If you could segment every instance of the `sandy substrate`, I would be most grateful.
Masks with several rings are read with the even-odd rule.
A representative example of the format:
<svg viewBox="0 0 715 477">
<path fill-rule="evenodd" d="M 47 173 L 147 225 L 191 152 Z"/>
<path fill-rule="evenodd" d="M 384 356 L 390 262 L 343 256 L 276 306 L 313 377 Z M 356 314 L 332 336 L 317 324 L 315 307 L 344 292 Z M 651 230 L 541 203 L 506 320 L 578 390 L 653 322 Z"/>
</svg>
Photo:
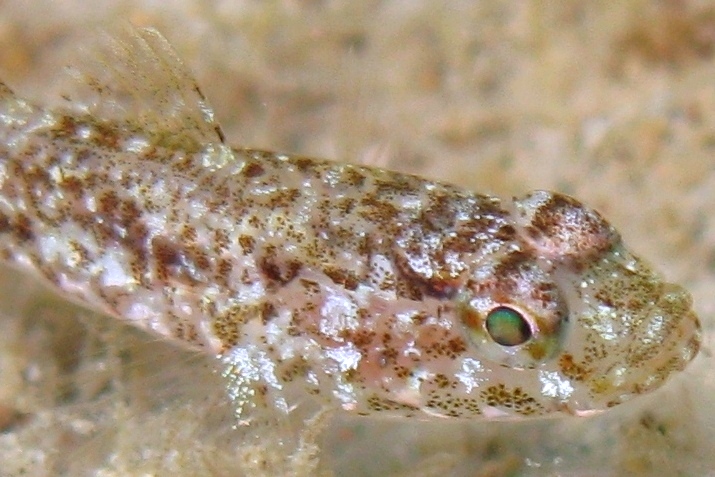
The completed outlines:
<svg viewBox="0 0 715 477">
<path fill-rule="evenodd" d="M 160 29 L 195 73 L 232 144 L 376 164 L 450 181 L 488 194 L 511 195 L 534 189 L 555 189 L 574 195 L 604 213 L 616 226 L 632 249 L 655 264 L 669 279 L 689 287 L 706 331 L 704 350 L 690 368 L 659 391 L 596 417 L 510 423 L 461 422 L 431 423 L 339 418 L 330 421 L 324 434 L 322 471 L 345 475 L 709 475 L 715 472 L 714 369 L 710 354 L 715 293 L 715 10 L 709 1 L 579 2 L 450 2 L 450 9 L 428 1 L 174 1 L 5 1 L 0 3 L 0 77 L 16 90 L 41 102 L 51 101 L 58 71 L 91 42 L 93 27 L 122 20 Z M 0 268 L 0 476 L 108 475 L 238 475 L 242 465 L 254 475 L 313 471 L 310 451 L 286 465 L 267 447 L 239 449 L 219 380 L 210 371 L 211 363 L 71 305 L 15 271 Z"/>
</svg>

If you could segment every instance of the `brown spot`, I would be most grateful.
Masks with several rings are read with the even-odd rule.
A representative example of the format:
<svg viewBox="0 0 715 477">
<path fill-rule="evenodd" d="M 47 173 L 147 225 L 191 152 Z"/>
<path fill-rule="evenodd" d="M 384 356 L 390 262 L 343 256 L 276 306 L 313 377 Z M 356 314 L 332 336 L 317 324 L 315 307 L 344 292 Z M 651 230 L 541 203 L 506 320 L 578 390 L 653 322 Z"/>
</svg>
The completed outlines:
<svg viewBox="0 0 715 477">
<path fill-rule="evenodd" d="M 181 252 L 179 248 L 168 239 L 164 237 L 157 236 L 153 238 L 151 242 L 152 246 L 153 255 L 160 264 L 167 266 L 180 264 L 181 258 Z"/>
<path fill-rule="evenodd" d="M 223 251 L 227 249 L 230 241 L 228 235 L 224 230 L 219 229 L 214 231 L 214 243 L 217 251 Z"/>
<path fill-rule="evenodd" d="M 387 347 L 380 352 L 379 365 L 384 368 L 388 366 L 393 365 L 397 362 L 397 358 L 400 356 L 398 350 L 392 347 Z"/>
<path fill-rule="evenodd" d="M 14 224 L 13 231 L 14 234 L 20 242 L 24 242 L 29 241 L 34 239 L 34 233 L 32 227 L 32 222 L 26 215 L 22 214 L 18 214 L 16 220 Z"/>
<path fill-rule="evenodd" d="M 228 279 L 232 271 L 233 267 L 232 261 L 228 259 L 220 259 L 218 263 L 217 276 L 221 282 L 221 285 L 228 286 Z"/>
<path fill-rule="evenodd" d="M 449 386 L 451 382 L 449 378 L 444 374 L 440 373 L 439 373 L 434 376 L 433 381 L 438 387 L 442 389 L 447 387 Z"/>
<path fill-rule="evenodd" d="M 99 203 L 98 212 L 103 215 L 110 216 L 114 216 L 119 206 L 119 198 L 115 191 L 109 191 L 99 196 Z"/>
<path fill-rule="evenodd" d="M 367 195 L 361 200 L 361 204 L 364 208 L 360 213 L 361 216 L 367 219 L 374 221 L 376 220 L 384 223 L 388 223 L 399 215 L 400 211 L 392 204 L 390 202 L 379 200 L 376 195 Z"/>
<path fill-rule="evenodd" d="M 92 125 L 93 133 L 90 138 L 93 144 L 97 145 L 97 146 L 116 150 L 120 149 L 120 143 L 122 136 L 116 127 L 103 123 L 95 123 Z"/>
<path fill-rule="evenodd" d="M 291 362 L 286 364 L 281 376 L 284 382 L 292 382 L 295 378 L 299 377 L 304 376 L 310 371 L 310 367 L 307 363 L 304 358 L 300 357 Z"/>
<path fill-rule="evenodd" d="M 297 189 L 285 189 L 283 190 L 279 190 L 267 197 L 267 203 L 271 209 L 274 209 L 284 207 L 288 207 L 294 204 L 296 200 L 300 197 L 300 191 Z"/>
<path fill-rule="evenodd" d="M 459 337 L 455 337 L 448 341 L 446 346 L 450 356 L 453 360 L 458 355 L 464 353 L 467 349 L 466 343 L 463 339 Z"/>
<path fill-rule="evenodd" d="M 84 187 L 83 183 L 79 178 L 73 177 L 65 177 L 59 184 L 60 188 L 62 188 L 65 193 L 72 196 L 76 199 L 81 198 L 84 191 Z"/>
<path fill-rule="evenodd" d="M 265 325 L 274 318 L 278 316 L 277 311 L 273 303 L 269 301 L 266 301 L 261 304 L 259 314 L 261 318 L 263 325 Z"/>
<path fill-rule="evenodd" d="M 254 215 L 251 215 L 247 220 L 248 224 L 254 228 L 261 228 L 262 224 L 262 223 L 258 216 Z"/>
<path fill-rule="evenodd" d="M 151 243 L 152 255 L 155 259 L 155 271 L 158 279 L 164 281 L 168 280 L 170 273 L 170 269 L 181 265 L 182 257 L 182 250 L 165 237 L 157 236 L 152 239 Z"/>
<path fill-rule="evenodd" d="M 78 124 L 73 117 L 66 116 L 60 117 L 52 131 L 56 138 L 64 138 L 71 139 L 76 136 L 76 131 Z"/>
<path fill-rule="evenodd" d="M 347 289 L 352 291 L 356 289 L 359 283 L 359 279 L 352 271 L 329 266 L 323 268 L 323 273 L 331 279 L 336 284 L 344 286 Z"/>
<path fill-rule="evenodd" d="M 6 233 L 10 231 L 11 229 L 10 221 L 9 217 L 4 214 L 0 211 L 0 233 Z"/>
<path fill-rule="evenodd" d="M 145 244 L 149 234 L 149 230 L 144 222 L 138 220 L 131 223 L 127 229 L 126 237 L 121 241 L 134 251 L 145 250 Z"/>
<path fill-rule="evenodd" d="M 232 348 L 238 344 L 240 340 L 242 326 L 249 320 L 257 315 L 258 311 L 255 306 L 237 306 L 224 313 L 215 316 L 212 325 L 215 334 L 222 344 L 222 350 L 226 351 Z"/>
<path fill-rule="evenodd" d="M 344 376 L 346 381 L 350 383 L 354 383 L 359 382 L 360 375 L 356 369 L 352 368 L 350 369 L 349 369 L 343 373 Z"/>
<path fill-rule="evenodd" d="M 302 263 L 296 260 L 279 261 L 275 255 L 267 251 L 267 254 L 259 259 L 258 266 L 261 271 L 268 280 L 284 285 L 288 283 L 296 277 L 302 267 Z"/>
<path fill-rule="evenodd" d="M 193 262 L 199 270 L 205 271 L 209 269 L 211 264 L 208 254 L 203 250 L 196 247 L 192 247 L 188 249 L 188 254 Z"/>
<path fill-rule="evenodd" d="M 409 377 L 411 374 L 410 369 L 404 366 L 398 365 L 393 368 L 395 374 L 398 378 L 403 379 Z"/>
<path fill-rule="evenodd" d="M 592 373 L 587 368 L 575 362 L 573 356 L 567 353 L 564 354 L 559 357 L 559 366 L 562 373 L 567 377 L 576 381 L 583 381 Z"/>
<path fill-rule="evenodd" d="M 141 208 L 137 204 L 134 200 L 125 200 L 121 202 L 119 209 L 121 216 L 122 224 L 126 227 L 130 226 L 132 223 L 140 218 L 142 214 Z"/>
<path fill-rule="evenodd" d="M 423 287 L 419 286 L 419 284 L 412 280 L 406 279 L 399 279 L 396 283 L 395 291 L 398 297 L 403 298 L 414 301 L 421 301 L 424 297 Z"/>
<path fill-rule="evenodd" d="M 264 174 L 265 170 L 263 166 L 257 162 L 248 162 L 244 167 L 241 172 L 245 177 L 250 178 L 258 177 Z"/>
<path fill-rule="evenodd" d="M 254 252 L 255 243 L 255 239 L 248 235 L 241 235 L 238 240 L 239 244 L 242 248 L 244 255 L 248 255 Z"/>
<path fill-rule="evenodd" d="M 455 208 L 456 204 L 454 198 L 444 193 L 430 195 L 430 205 L 421 213 L 419 221 L 424 230 L 435 231 L 440 231 L 453 228 L 455 221 Z"/>
<path fill-rule="evenodd" d="M 176 318 L 177 321 L 174 336 L 179 339 L 186 342 L 198 345 L 204 344 L 200 341 L 200 337 L 196 326 L 192 323 L 182 321 L 178 318 Z"/>
<path fill-rule="evenodd" d="M 419 312 L 411 318 L 411 320 L 415 325 L 420 326 L 426 323 L 426 322 L 429 317 L 428 313 L 423 312 Z"/>
<path fill-rule="evenodd" d="M 362 353 L 363 357 L 367 356 L 372 343 L 376 335 L 375 331 L 367 329 L 360 329 L 356 330 L 344 330 L 340 332 L 340 336 L 345 340 L 354 344 L 357 349 Z"/>
<path fill-rule="evenodd" d="M 450 252 L 462 254 L 469 253 L 476 253 L 483 247 L 484 241 L 477 239 L 480 229 L 473 227 L 472 224 L 463 224 L 448 236 L 444 237 L 442 245 L 442 250 L 449 250 Z"/>
<path fill-rule="evenodd" d="M 504 256 L 494 268 L 493 276 L 497 277 L 492 285 L 496 286 L 501 294 L 509 296 L 527 271 L 527 263 L 531 260 L 530 256 L 523 252 L 519 251 L 514 251 Z"/>
<path fill-rule="evenodd" d="M 374 185 L 376 190 L 375 195 L 381 197 L 390 196 L 400 192 L 410 192 L 415 190 L 415 177 L 404 174 L 400 174 L 391 172 L 387 172 L 387 177 L 384 179 L 374 179 Z"/>
<path fill-rule="evenodd" d="M 515 239 L 517 233 L 515 228 L 511 225 L 503 225 L 499 228 L 495 234 L 495 238 L 502 241 L 511 241 Z"/>
<path fill-rule="evenodd" d="M 198 234 L 195 228 L 188 225 L 184 225 L 182 229 L 181 236 L 184 242 L 189 243 L 193 243 L 196 241 Z"/>
<path fill-rule="evenodd" d="M 315 160 L 309 158 L 303 157 L 293 157 L 290 162 L 296 166 L 301 172 L 306 172 L 315 166 Z"/>
<path fill-rule="evenodd" d="M 531 415 L 543 413 L 543 408 L 535 399 L 518 387 L 511 389 L 502 384 L 495 386 L 490 386 L 479 394 L 486 401 L 487 405 L 497 407 L 511 409 L 522 415 Z"/>
<path fill-rule="evenodd" d="M 463 324 L 469 329 L 475 331 L 481 332 L 483 329 L 483 318 L 481 314 L 475 309 L 467 303 L 463 303 L 458 306 L 457 311 L 459 317 Z"/>
<path fill-rule="evenodd" d="M 344 215 L 351 214 L 356 204 L 356 199 L 347 197 L 345 198 L 339 199 L 335 202 L 334 207 L 338 210 Z"/>
<path fill-rule="evenodd" d="M 343 177 L 343 181 L 349 185 L 356 188 L 362 187 L 364 183 L 366 178 L 364 174 L 360 172 L 357 168 L 349 166 L 344 169 Z"/>
<path fill-rule="evenodd" d="M 526 351 L 533 360 L 539 362 L 544 360 L 548 355 L 550 348 L 548 344 L 543 341 L 531 341 L 526 347 Z M 533 368 L 533 365 L 526 367 Z"/>
<path fill-rule="evenodd" d="M 58 285 L 60 280 L 59 281 L 59 276 L 57 271 L 53 269 L 48 266 L 40 265 L 42 262 L 39 257 L 33 254 L 32 259 L 33 262 L 38 265 L 38 268 L 41 274 L 51 283 Z"/>
<path fill-rule="evenodd" d="M 312 295 L 320 292 L 320 286 L 318 282 L 312 280 L 304 279 L 300 279 L 300 283 L 303 287 L 307 293 Z"/>
</svg>

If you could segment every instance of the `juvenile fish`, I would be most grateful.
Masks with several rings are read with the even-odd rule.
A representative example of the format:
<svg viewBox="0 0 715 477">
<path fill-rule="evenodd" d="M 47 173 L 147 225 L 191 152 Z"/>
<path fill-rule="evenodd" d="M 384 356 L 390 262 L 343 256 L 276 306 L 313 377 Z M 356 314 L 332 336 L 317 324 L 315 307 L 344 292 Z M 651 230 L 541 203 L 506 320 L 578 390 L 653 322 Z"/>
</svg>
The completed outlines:
<svg viewBox="0 0 715 477">
<path fill-rule="evenodd" d="M 228 146 L 202 94 L 167 42 L 154 30 L 138 30 L 105 39 L 96 56 L 74 74 L 81 81 L 64 106 L 46 109 L 19 98 L 5 85 L 0 86 L 0 258 L 43 276 L 66 296 L 166 338 L 216 356 L 222 362 L 227 387 L 241 417 L 248 420 L 257 413 L 286 414 L 307 397 L 352 413 L 424 417 L 492 418 L 594 413 L 652 390 L 694 358 L 700 346 L 700 326 L 687 291 L 665 281 L 626 249 L 617 231 L 596 212 L 562 194 L 537 191 L 512 199 L 489 197 L 451 185 L 386 170 Z"/>
</svg>

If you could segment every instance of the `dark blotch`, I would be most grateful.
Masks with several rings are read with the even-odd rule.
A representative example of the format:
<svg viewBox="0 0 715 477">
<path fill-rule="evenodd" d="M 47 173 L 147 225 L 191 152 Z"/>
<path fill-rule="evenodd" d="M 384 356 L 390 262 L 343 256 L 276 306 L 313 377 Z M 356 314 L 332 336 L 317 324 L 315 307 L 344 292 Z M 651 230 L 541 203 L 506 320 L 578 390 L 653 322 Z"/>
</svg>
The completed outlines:
<svg viewBox="0 0 715 477">
<path fill-rule="evenodd" d="M 338 268 L 334 267 L 325 267 L 323 271 L 335 284 L 342 285 L 347 289 L 352 291 L 356 289 L 359 283 L 358 277 L 351 271 Z"/>
<path fill-rule="evenodd" d="M 242 173 L 245 177 L 250 178 L 258 177 L 264 174 L 265 170 L 263 166 L 256 162 L 250 162 L 246 164 L 242 171 Z"/>
<path fill-rule="evenodd" d="M 285 285 L 294 279 L 298 274 L 302 266 L 300 262 L 293 260 L 288 260 L 284 262 L 280 262 L 275 255 L 267 255 L 258 260 L 258 264 L 259 268 L 266 278 L 270 281 Z"/>
</svg>

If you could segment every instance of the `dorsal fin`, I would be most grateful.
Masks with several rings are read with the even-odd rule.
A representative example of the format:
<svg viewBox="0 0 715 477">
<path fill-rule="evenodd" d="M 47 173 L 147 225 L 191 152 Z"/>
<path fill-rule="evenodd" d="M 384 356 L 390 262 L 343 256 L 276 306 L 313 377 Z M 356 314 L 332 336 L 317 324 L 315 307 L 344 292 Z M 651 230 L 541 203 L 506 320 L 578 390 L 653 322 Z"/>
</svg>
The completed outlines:
<svg viewBox="0 0 715 477">
<path fill-rule="evenodd" d="M 126 122 L 135 126 L 158 144 L 175 143 L 177 139 L 184 144 L 188 141 L 197 146 L 211 142 L 224 142 L 224 136 L 211 108 L 198 87 L 192 75 L 165 38 L 155 29 L 139 29 L 129 25 L 110 31 L 103 31 L 98 34 L 98 41 L 88 49 L 80 65 L 68 69 L 73 84 L 60 96 L 65 100 L 64 107 L 85 114 L 89 114 L 101 120 Z"/>
</svg>

